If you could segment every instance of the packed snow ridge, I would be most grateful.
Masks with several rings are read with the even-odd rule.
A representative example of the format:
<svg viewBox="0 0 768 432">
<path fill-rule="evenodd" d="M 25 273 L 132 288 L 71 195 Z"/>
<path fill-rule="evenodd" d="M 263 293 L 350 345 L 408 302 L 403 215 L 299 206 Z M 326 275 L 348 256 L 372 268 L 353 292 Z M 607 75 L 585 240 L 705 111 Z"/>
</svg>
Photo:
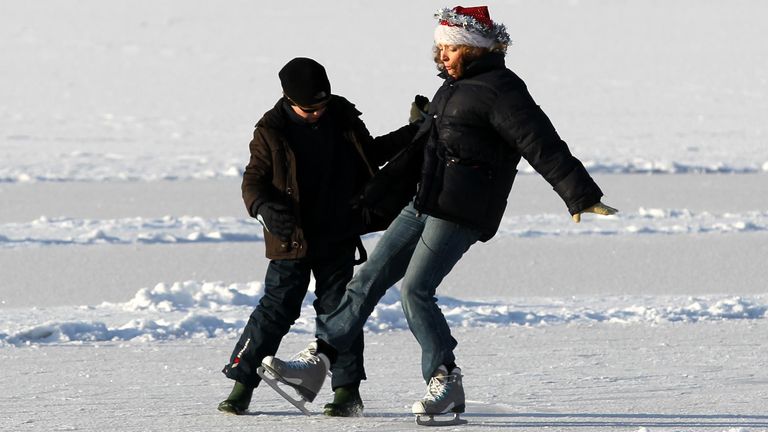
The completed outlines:
<svg viewBox="0 0 768 432">
<path fill-rule="evenodd" d="M 136 217 L 104 220 L 42 217 L 27 223 L 12 223 L 0 224 L 0 248 L 67 245 L 213 243 L 263 241 L 262 227 L 255 219 L 230 217 L 208 218 L 189 216 L 176 217 L 167 216 L 160 218 L 146 218 Z M 635 212 L 623 212 L 615 216 L 602 217 L 599 225 L 573 224 L 564 212 L 560 214 L 540 214 L 504 217 L 497 235 L 512 237 L 559 237 L 592 235 L 617 236 L 656 234 L 661 235 L 756 232 L 768 231 L 768 211 L 757 211 L 716 214 L 705 212 L 696 213 L 686 209 L 651 209 L 641 208 Z"/>
<path fill-rule="evenodd" d="M 242 176 L 244 166 L 247 160 L 243 160 L 241 155 L 221 154 L 160 155 L 156 154 L 132 155 L 76 151 L 40 158 L 39 154 L 8 160 L 0 169 L 0 183 L 63 182 L 144 181 L 168 181 L 235 178 Z M 632 159 L 628 160 L 602 157 L 599 161 L 586 157 L 582 159 L 591 174 L 692 174 L 748 174 L 768 172 L 768 161 L 760 162 L 689 161 Z M 521 173 L 533 173 L 532 169 L 526 162 L 520 165 Z"/>
<path fill-rule="evenodd" d="M 114 341 L 135 341 L 140 342 L 221 337 L 236 338 L 264 292 L 260 282 L 235 283 L 186 281 L 140 289 L 131 300 L 123 303 L 105 303 L 96 306 L 66 307 L 26 310 L 7 310 L 0 328 L 0 345 L 23 346 L 40 344 L 87 343 Z M 759 320 L 768 318 L 768 299 L 764 296 L 648 297 L 629 296 L 604 298 L 549 298 L 523 299 L 518 303 L 486 301 L 465 301 L 457 298 L 441 297 L 438 302 L 451 327 L 494 328 L 513 326 L 548 326 L 575 323 L 603 323 L 627 325 L 658 325 L 668 323 L 691 323 L 728 320 Z M 399 289 L 393 286 L 382 299 L 367 322 L 365 332 L 405 331 L 409 328 L 402 312 Z M 291 331 L 312 335 L 314 329 L 313 294 L 311 290 L 304 302 L 301 316 Z"/>
</svg>

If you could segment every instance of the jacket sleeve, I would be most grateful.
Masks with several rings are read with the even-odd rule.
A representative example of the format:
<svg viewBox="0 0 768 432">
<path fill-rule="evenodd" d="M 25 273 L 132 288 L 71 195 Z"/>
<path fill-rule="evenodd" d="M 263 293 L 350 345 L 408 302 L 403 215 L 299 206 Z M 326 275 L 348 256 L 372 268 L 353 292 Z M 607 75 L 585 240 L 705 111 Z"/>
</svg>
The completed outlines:
<svg viewBox="0 0 768 432">
<path fill-rule="evenodd" d="M 272 152 L 262 129 L 257 127 L 254 132 L 254 136 L 249 146 L 250 152 L 250 157 L 249 162 L 244 171 L 242 183 L 242 195 L 245 205 L 250 216 L 256 217 L 254 210 L 260 205 L 265 202 L 274 200 L 276 194 L 276 190 L 272 184 L 273 166 Z"/>
<path fill-rule="evenodd" d="M 418 124 L 409 124 L 379 137 L 372 138 L 361 119 L 357 119 L 358 124 L 356 128 L 364 138 L 363 147 L 366 157 L 370 163 L 376 167 L 380 167 L 404 148 L 411 142 L 419 128 Z"/>
<path fill-rule="evenodd" d="M 580 161 L 571 154 L 567 145 L 560 137 L 547 116 L 534 101 L 524 86 L 500 94 L 492 110 L 490 119 L 493 126 L 503 139 L 525 158 L 534 169 L 545 178 L 566 204 L 571 214 L 576 214 L 599 202 L 603 194 Z"/>
</svg>

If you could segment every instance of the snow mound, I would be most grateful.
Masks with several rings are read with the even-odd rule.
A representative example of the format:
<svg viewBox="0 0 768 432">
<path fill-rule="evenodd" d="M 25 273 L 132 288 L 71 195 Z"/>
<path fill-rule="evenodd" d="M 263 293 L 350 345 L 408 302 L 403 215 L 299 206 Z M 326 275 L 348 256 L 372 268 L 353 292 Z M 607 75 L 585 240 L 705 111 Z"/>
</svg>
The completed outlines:
<svg viewBox="0 0 768 432">
<path fill-rule="evenodd" d="M 169 286 L 163 283 L 159 283 L 153 289 L 141 288 L 132 299 L 121 305 L 125 311 L 140 311 L 144 310 L 165 312 L 201 309 L 217 311 L 230 306 L 246 306 L 255 307 L 263 293 L 263 285 L 259 282 L 252 282 L 245 284 L 232 284 L 226 285 L 216 282 L 203 282 L 188 281 L 184 282 L 175 282 Z"/>
<path fill-rule="evenodd" d="M 263 286 L 260 282 L 235 283 L 186 281 L 169 284 L 160 283 L 151 288 L 142 288 L 128 302 L 75 308 L 62 307 L 8 312 L 0 329 L 0 345 L 22 345 L 61 343 L 87 343 L 107 341 L 151 341 L 222 337 L 236 338 L 263 294 Z M 543 326 L 596 323 L 634 325 L 694 324 L 709 321 L 740 320 L 759 320 L 768 318 L 768 301 L 763 295 L 751 298 L 735 296 L 679 297 L 646 297 L 631 296 L 599 298 L 545 298 L 523 299 L 518 303 L 491 301 L 471 301 L 448 297 L 438 298 L 441 309 L 452 328 L 494 328 L 514 326 Z M 406 331 L 408 327 L 402 309 L 399 289 L 393 286 L 381 300 L 366 323 L 365 332 Z M 304 300 L 301 317 L 291 329 L 295 332 L 313 334 L 315 314 L 313 308 L 314 294 L 311 290 Z"/>
<path fill-rule="evenodd" d="M 31 222 L 25 223 L 9 223 L 0 225 L 0 247 L 8 248 L 38 246 L 113 244 L 173 244 L 263 241 L 262 227 L 255 219 L 247 218 L 222 217 L 209 219 L 193 216 L 149 218 L 137 217 L 99 220 L 66 218 L 49 218 L 44 216 Z"/>
<path fill-rule="evenodd" d="M 132 320 L 120 327 L 108 327 L 104 322 L 87 321 L 51 322 L 22 331 L 6 338 L 6 343 L 17 346 L 24 345 L 72 342 L 76 343 L 137 340 L 145 342 L 161 340 L 170 340 L 204 338 L 209 338 L 227 335 L 240 326 L 210 315 L 203 315 L 191 314 L 176 322 L 168 322 L 164 320 Z"/>
</svg>

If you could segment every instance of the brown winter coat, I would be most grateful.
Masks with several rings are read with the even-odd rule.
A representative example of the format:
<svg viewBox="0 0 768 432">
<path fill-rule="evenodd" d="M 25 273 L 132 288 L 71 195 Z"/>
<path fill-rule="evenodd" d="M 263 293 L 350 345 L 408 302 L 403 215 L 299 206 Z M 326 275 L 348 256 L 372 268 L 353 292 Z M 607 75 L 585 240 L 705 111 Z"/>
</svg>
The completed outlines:
<svg viewBox="0 0 768 432">
<path fill-rule="evenodd" d="M 266 256 L 270 259 L 298 259 L 306 256 L 308 247 L 301 224 L 296 158 L 285 136 L 284 130 L 292 124 L 282 108 L 282 98 L 274 108 L 267 112 L 257 124 L 250 146 L 250 160 L 245 169 L 242 184 L 242 195 L 248 213 L 255 218 L 254 210 L 260 205 L 266 202 L 280 202 L 292 209 L 297 225 L 289 241 L 285 242 L 264 229 Z M 355 185 L 355 190 L 362 190 L 365 180 L 370 179 L 382 164 L 410 142 L 417 130 L 416 125 L 408 125 L 381 137 L 373 138 L 360 118 L 361 114 L 354 105 L 342 97 L 334 95 L 324 115 L 330 116 L 335 125 L 334 129 L 341 131 L 341 138 L 343 142 L 353 146 L 360 157 L 358 166 L 350 166 L 349 169 L 360 170 L 365 173 L 359 185 Z"/>
</svg>

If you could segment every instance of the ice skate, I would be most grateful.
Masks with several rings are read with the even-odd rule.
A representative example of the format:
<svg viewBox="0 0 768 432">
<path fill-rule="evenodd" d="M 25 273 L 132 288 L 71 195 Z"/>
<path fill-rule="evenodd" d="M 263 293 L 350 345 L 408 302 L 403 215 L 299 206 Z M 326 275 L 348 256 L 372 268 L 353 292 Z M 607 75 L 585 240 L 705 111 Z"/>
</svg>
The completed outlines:
<svg viewBox="0 0 768 432">
<path fill-rule="evenodd" d="M 262 366 L 257 369 L 257 374 L 271 387 L 306 415 L 311 415 L 305 406 L 307 402 L 312 402 L 322 387 L 330 366 L 330 361 L 323 353 L 317 353 L 317 342 L 312 342 L 307 348 L 288 361 L 284 361 L 271 356 L 265 357 L 262 362 Z M 293 388 L 299 395 L 300 399 L 294 399 L 279 386 L 278 382 Z"/>
<path fill-rule="evenodd" d="M 446 426 L 466 424 L 468 422 L 460 418 L 460 414 L 465 411 L 465 397 L 462 382 L 461 370 L 457 366 L 449 374 L 446 367 L 441 365 L 435 372 L 429 382 L 426 395 L 420 400 L 414 403 L 412 411 L 416 416 L 416 424 L 426 426 Z M 453 418 L 446 420 L 436 420 L 435 417 L 453 413 Z"/>
</svg>

